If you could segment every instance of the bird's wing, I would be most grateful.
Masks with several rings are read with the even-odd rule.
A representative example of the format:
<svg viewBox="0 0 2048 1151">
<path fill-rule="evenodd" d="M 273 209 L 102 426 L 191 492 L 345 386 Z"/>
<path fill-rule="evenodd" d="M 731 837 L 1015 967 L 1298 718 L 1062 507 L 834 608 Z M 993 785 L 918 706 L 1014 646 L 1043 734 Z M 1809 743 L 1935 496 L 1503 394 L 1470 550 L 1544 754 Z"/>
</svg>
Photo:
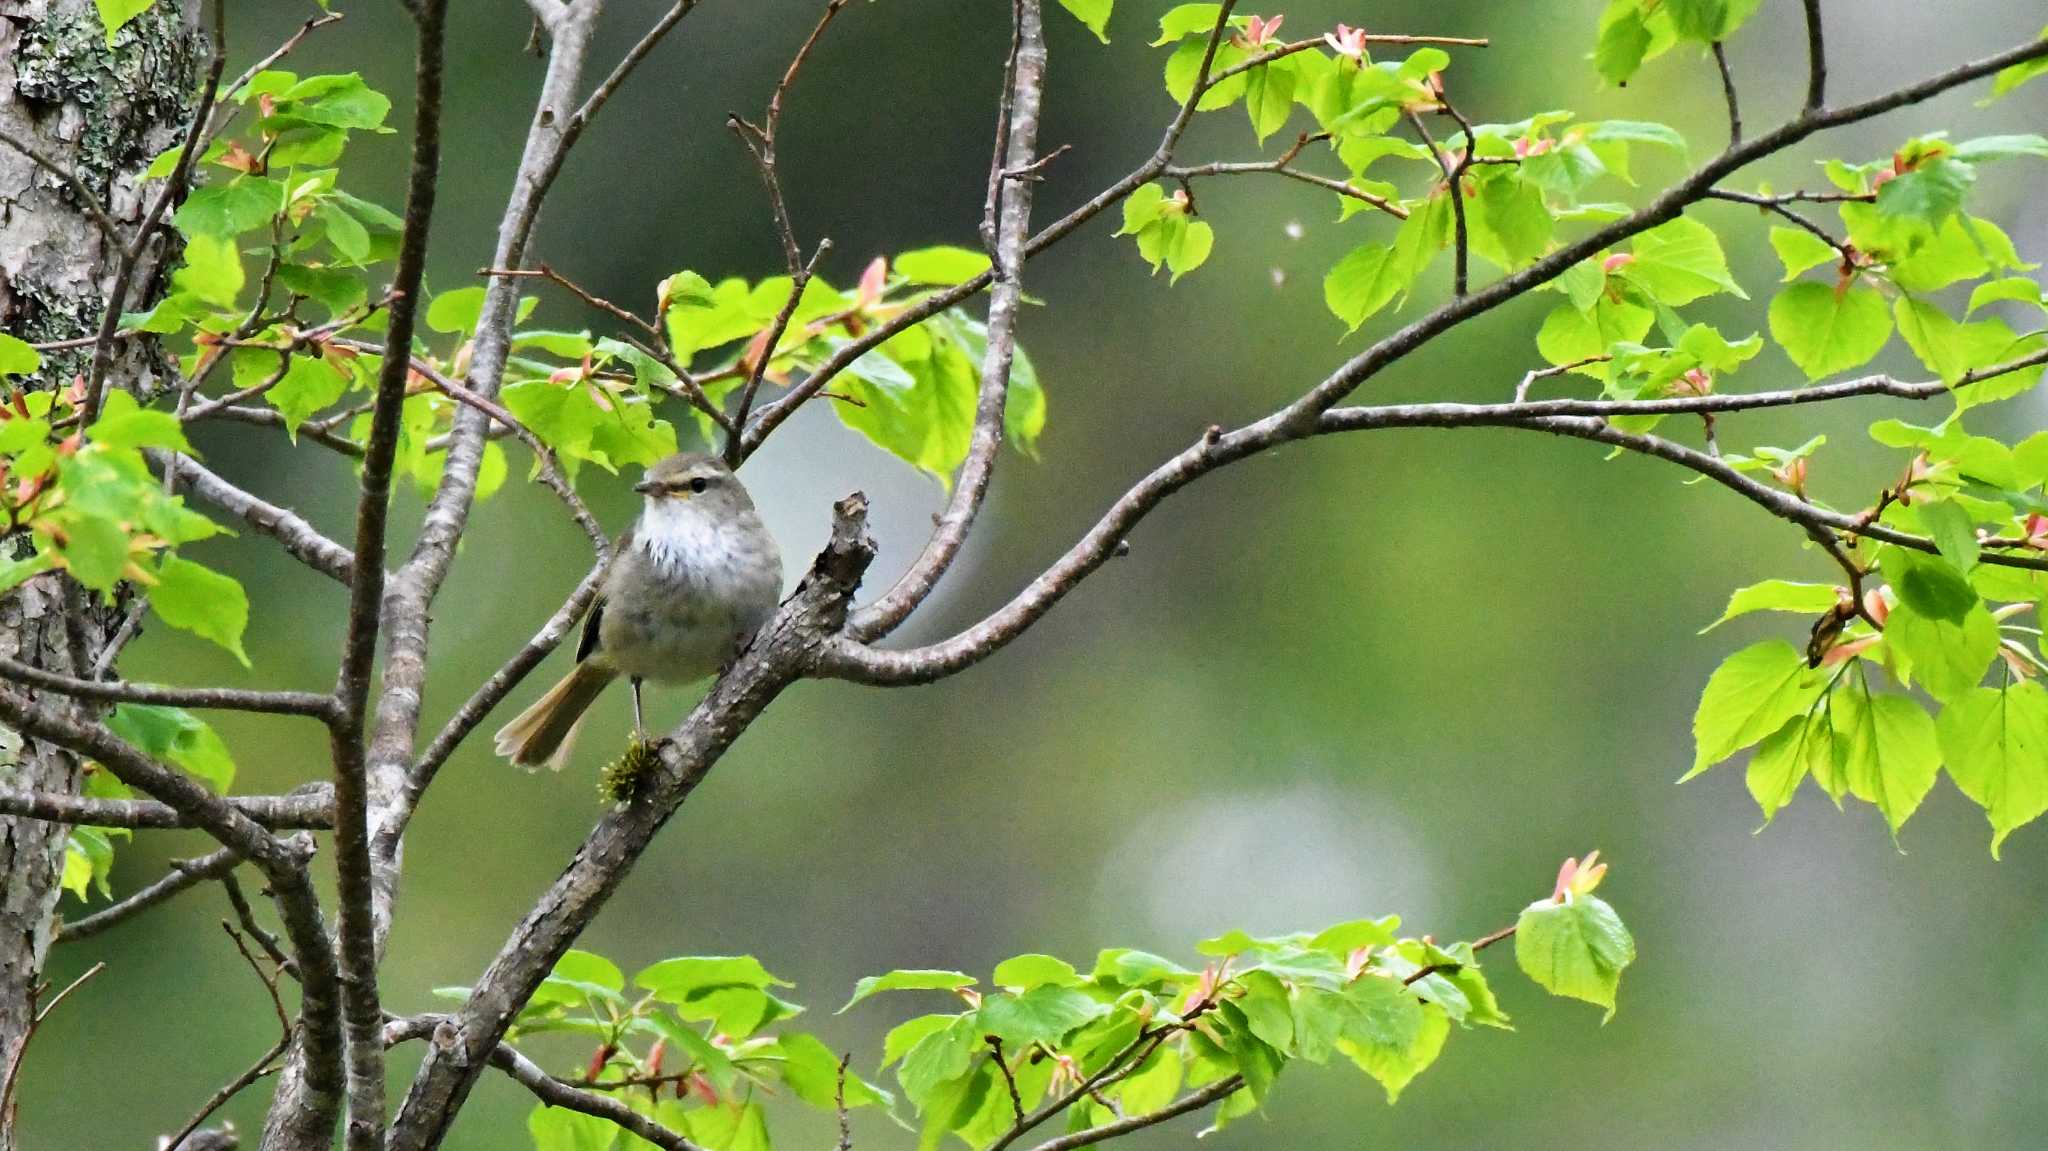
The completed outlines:
<svg viewBox="0 0 2048 1151">
<path fill-rule="evenodd" d="M 576 652 L 576 659 L 579 664 L 584 661 L 599 648 L 601 623 L 606 600 L 602 583 L 590 610 L 585 618 Z M 616 541 L 613 547 L 614 563 L 633 546 L 633 530 L 629 527 Z M 609 571 L 605 583 L 609 583 Z"/>
<path fill-rule="evenodd" d="M 605 603 L 601 597 L 596 599 L 585 619 L 576 652 L 576 659 L 580 664 L 599 647 L 601 622 Z"/>
</svg>

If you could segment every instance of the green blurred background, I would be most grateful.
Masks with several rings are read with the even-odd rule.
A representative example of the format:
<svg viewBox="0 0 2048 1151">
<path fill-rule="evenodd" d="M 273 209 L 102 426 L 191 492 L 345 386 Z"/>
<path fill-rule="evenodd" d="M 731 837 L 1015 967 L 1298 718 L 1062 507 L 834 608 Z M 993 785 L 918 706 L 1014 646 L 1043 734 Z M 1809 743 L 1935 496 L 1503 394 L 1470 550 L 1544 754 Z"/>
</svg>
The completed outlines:
<svg viewBox="0 0 2048 1151">
<path fill-rule="evenodd" d="M 1679 788 L 1698 688 L 1727 650 L 1802 625 L 1782 618 L 1695 636 L 1734 586 L 1768 576 L 1830 578 L 1789 527 L 1667 467 L 1525 432 L 1388 432 L 1290 447 L 1208 479 L 1156 512 L 1116 561 L 1000 656 L 940 686 L 891 692 L 815 683 L 792 690 L 711 775 L 584 939 L 628 968 L 674 954 L 754 953 L 796 985 L 812 1028 L 870 1068 L 906 1000 L 829 1015 L 856 977 L 903 964 L 983 970 L 1011 953 L 1133 945 L 1191 959 L 1191 942 L 1229 926 L 1276 932 L 1398 910 L 1414 929 L 1466 939 L 1510 921 L 1568 855 L 1599 847 L 1641 948 L 1616 1017 L 1546 999 L 1501 957 L 1491 965 L 1519 1033 L 1462 1033 L 1396 1108 L 1354 1071 L 1304 1068 L 1222 1147 L 2039 1147 L 2048 1051 L 2048 828 L 2021 831 L 1994 864 L 1983 815 L 1943 781 L 1894 847 L 1867 807 L 1840 814 L 1811 790 L 1764 833 L 1735 766 Z M 1024 335 L 1052 401 L 1040 462 L 1006 458 L 977 540 L 904 639 L 940 636 L 995 606 L 1062 550 L 1141 472 L 1209 425 L 1255 418 L 1359 348 L 1321 306 L 1321 273 L 1380 222 L 1337 223 L 1327 194 L 1264 177 L 1204 184 L 1200 204 L 1220 235 L 1212 262 L 1169 291 L 1103 218 L 1031 265 Z M 754 171 L 722 124 L 727 109 L 755 112 L 821 6 L 811 0 L 716 0 L 688 19 L 590 130 L 549 201 L 534 252 L 606 296 L 638 303 L 671 271 L 762 276 L 780 264 Z M 791 96 L 780 152 L 798 228 L 836 243 L 825 274 L 844 285 L 873 254 L 975 238 L 1008 4 L 1000 0 L 884 0 L 846 10 Z M 261 990 L 221 937 L 219 889 L 209 887 L 53 958 L 57 984 L 99 959 L 111 965 L 36 1038 L 20 1092 L 26 1147 L 148 1146 L 275 1037 Z M 430 986 L 469 983 L 599 813 L 593 767 L 628 716 L 622 693 L 562 776 L 516 774 L 474 738 L 443 774 L 414 823 L 385 989 L 392 1010 L 433 1010 Z M 1600 4 L 1587 0 L 1299 0 L 1287 9 L 1289 36 L 1347 21 L 1381 31 L 1492 36 L 1493 48 L 1457 52 L 1451 91 L 1475 119 L 1512 120 L 1548 108 L 1675 123 L 1708 154 L 1725 131 L 1712 63 L 1681 50 L 1625 90 L 1602 90 L 1585 59 Z M 429 731 L 551 611 L 588 562 L 583 542 L 544 490 L 515 485 L 484 506 L 436 615 Z M 446 157 L 430 281 L 452 288 L 484 263 L 541 71 L 516 0 L 454 3 Z M 1147 39 L 1164 0 L 1122 0 L 1106 48 L 1054 8 L 1044 143 L 1072 143 L 1039 191 L 1041 221 L 1079 201 L 1146 155 L 1171 111 Z M 815 404 L 747 467 L 746 478 L 795 568 L 823 541 L 830 499 L 858 487 L 873 498 L 885 581 L 914 554 L 941 490 L 855 438 Z M 134 678 L 325 687 L 332 675 L 344 597 L 246 535 L 205 547 L 250 584 L 252 673 L 188 636 L 152 632 L 123 665 Z M 1837 99 L 1869 94 L 2036 34 L 2037 3 L 1827 3 Z M 1368 385 L 1369 398 L 1505 399 L 1534 356 L 1540 296 L 1443 339 Z M 341 462 L 258 431 L 217 426 L 199 444 L 214 466 L 345 536 L 352 500 Z M 1814 479 L 1817 495 L 1860 507 L 1898 465 L 1860 434 L 1882 404 L 1722 421 L 1731 448 L 1831 434 Z M 410 31 L 396 4 L 359 2 L 290 62 L 300 72 L 359 69 L 408 113 Z M 2048 83 L 1982 112 L 1974 90 L 1831 136 L 1828 152 L 1863 160 L 1937 127 L 1965 136 L 2042 129 Z M 1786 113 L 1804 79 L 1798 4 L 1772 0 L 1731 47 L 1753 129 Z M 305 723 L 228 718 L 243 791 L 280 791 L 320 774 L 325 745 Z M 1756 303 L 1704 309 L 1734 335 L 1756 329 L 1777 270 L 1754 211 L 1706 206 Z M 2048 253 L 2039 170 L 2005 167 L 1978 189 L 1978 211 L 2007 223 L 2024 254 Z M 450 1146 L 516 1149 L 532 1099 L 503 1077 L 486 1077 Z M 241 0 L 228 5 L 236 69 L 287 35 L 310 6 Z M 357 142 L 354 190 L 396 204 L 406 135 Z M 1255 155 L 1241 110 L 1204 117 L 1182 150 L 1191 161 Z M 122 852 L 115 883 L 129 891 L 202 842 L 153 832 Z M 590 71 L 600 74 L 663 5 L 612 0 Z M 615 529 L 633 514 L 626 482 L 592 470 L 585 490 Z M 1785 186 L 1818 181 L 1812 151 L 1744 173 Z M 1978 430 L 2031 431 L 2042 413 L 2033 395 L 2005 404 Z M 1773 349 L 1736 386 L 1785 386 L 1797 372 Z M 549 293 L 535 322 L 602 326 L 602 318 Z M 865 1116 L 859 1147 L 907 1147 L 907 1136 Z M 828 1142 L 809 1117 L 779 1124 L 786 1147 Z M 227 1113 L 252 1132 L 267 1094 L 253 1090 Z M 1199 1122 L 1148 1133 L 1143 1146 L 1185 1145 Z M 1651 187 L 1683 169 L 1650 156 L 1637 173 Z M 522 705 L 566 665 L 557 655 L 513 701 Z M 659 696 L 658 719 L 677 718 L 695 693 Z M 586 1051 L 535 1045 L 560 1070 Z M 1896 343 L 1884 363 L 1917 373 Z"/>
</svg>

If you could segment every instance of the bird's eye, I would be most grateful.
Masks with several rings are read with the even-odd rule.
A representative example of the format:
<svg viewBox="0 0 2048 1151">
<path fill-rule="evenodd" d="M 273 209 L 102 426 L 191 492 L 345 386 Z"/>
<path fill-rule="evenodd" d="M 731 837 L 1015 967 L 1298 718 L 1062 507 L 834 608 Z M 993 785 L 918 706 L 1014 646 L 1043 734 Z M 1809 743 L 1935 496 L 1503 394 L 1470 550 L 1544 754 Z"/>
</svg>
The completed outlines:
<svg viewBox="0 0 2048 1151">
<path fill-rule="evenodd" d="M 689 486 L 692 493 L 699 494 L 704 493 L 708 487 L 708 480 L 703 477 L 698 477 L 691 480 Z"/>
</svg>

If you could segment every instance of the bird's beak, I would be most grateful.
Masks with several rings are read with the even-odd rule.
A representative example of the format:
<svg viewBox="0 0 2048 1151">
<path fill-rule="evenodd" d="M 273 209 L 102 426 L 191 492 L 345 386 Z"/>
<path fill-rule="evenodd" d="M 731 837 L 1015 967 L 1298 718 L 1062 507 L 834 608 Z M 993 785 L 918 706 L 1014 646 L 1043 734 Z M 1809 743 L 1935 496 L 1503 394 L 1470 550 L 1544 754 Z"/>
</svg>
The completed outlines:
<svg viewBox="0 0 2048 1151">
<path fill-rule="evenodd" d="M 645 495 L 652 493 L 655 489 L 655 482 L 646 478 L 634 485 L 632 490 L 637 493 Z"/>
</svg>

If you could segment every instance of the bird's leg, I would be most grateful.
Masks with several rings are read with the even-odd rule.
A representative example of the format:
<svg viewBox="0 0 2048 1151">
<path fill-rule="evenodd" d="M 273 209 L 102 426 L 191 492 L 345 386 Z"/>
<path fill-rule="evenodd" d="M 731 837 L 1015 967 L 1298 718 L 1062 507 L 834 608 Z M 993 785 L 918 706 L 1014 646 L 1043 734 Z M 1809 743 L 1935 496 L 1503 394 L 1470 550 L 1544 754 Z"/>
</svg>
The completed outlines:
<svg viewBox="0 0 2048 1151">
<path fill-rule="evenodd" d="M 644 727 L 642 705 L 642 679 L 638 676 L 632 676 L 629 680 L 632 698 L 635 742 L 644 742 Z"/>
</svg>

